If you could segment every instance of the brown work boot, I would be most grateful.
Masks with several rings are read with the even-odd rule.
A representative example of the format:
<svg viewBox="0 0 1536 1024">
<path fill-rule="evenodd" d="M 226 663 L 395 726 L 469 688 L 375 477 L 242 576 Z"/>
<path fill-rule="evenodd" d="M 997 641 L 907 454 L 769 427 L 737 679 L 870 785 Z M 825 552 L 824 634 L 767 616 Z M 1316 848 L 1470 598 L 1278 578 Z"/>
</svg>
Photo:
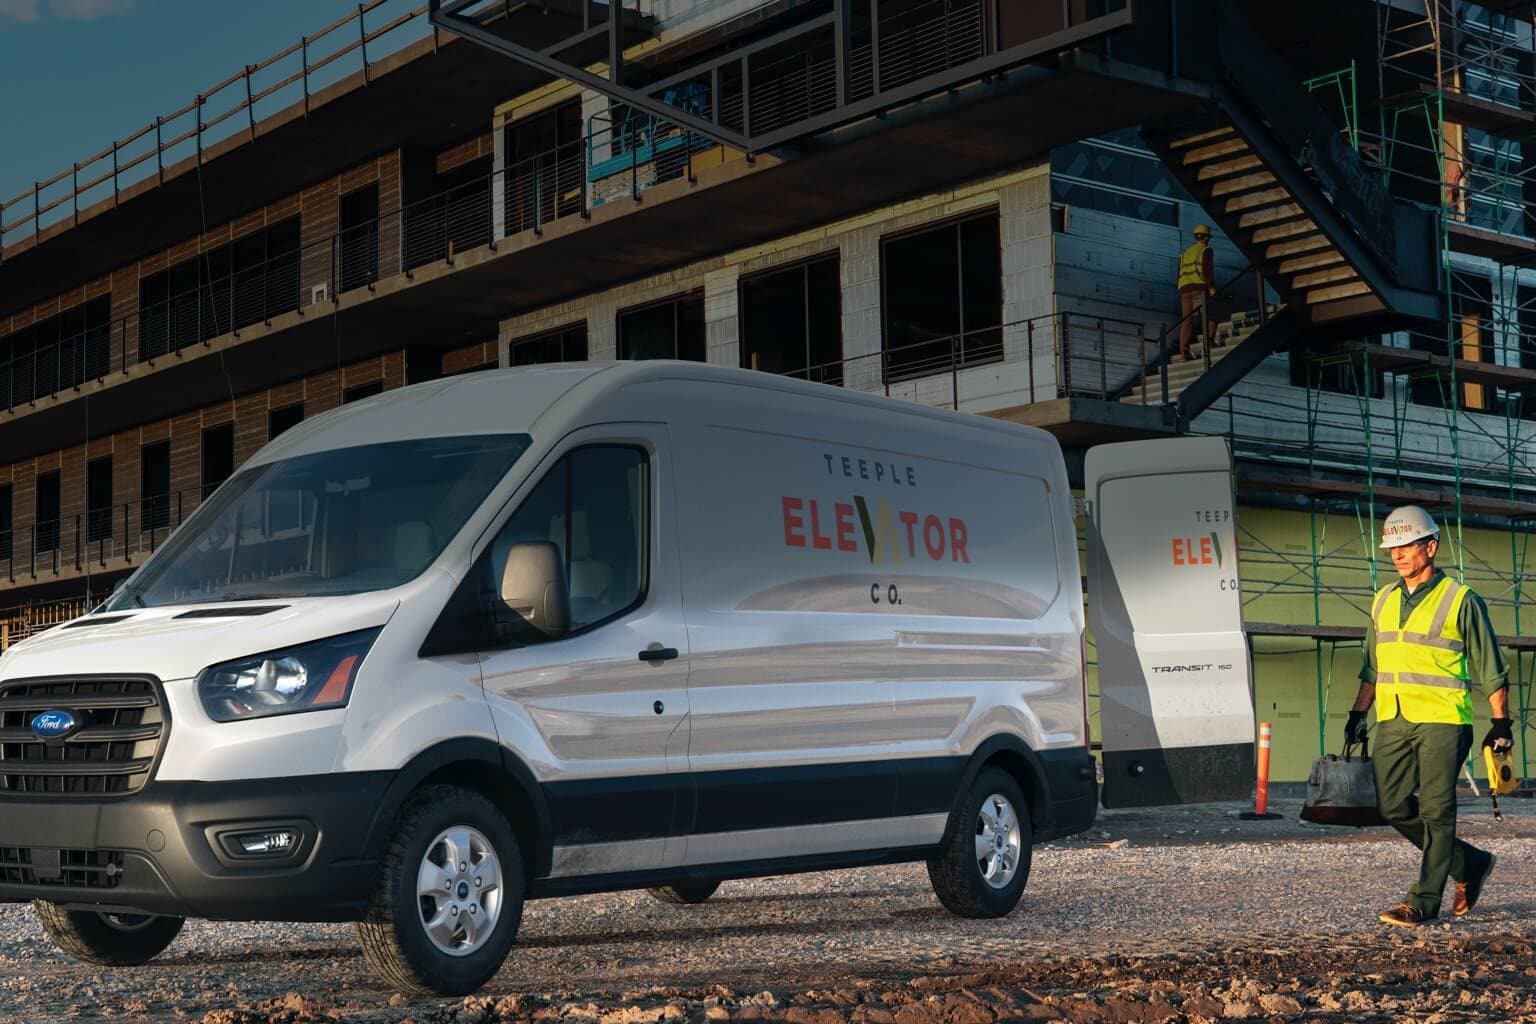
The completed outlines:
<svg viewBox="0 0 1536 1024">
<path fill-rule="evenodd" d="M 1455 883 L 1455 895 L 1453 905 L 1453 914 L 1458 917 L 1464 916 L 1476 906 L 1484 886 L 1492 872 L 1497 861 L 1497 857 L 1490 852 L 1481 871 L 1469 877 L 1467 881 Z"/>
<path fill-rule="evenodd" d="M 1408 928 L 1413 928 L 1434 919 L 1435 915 L 1424 913 L 1408 903 L 1400 903 L 1389 910 L 1382 912 L 1379 916 L 1380 921 L 1397 927 Z"/>
</svg>

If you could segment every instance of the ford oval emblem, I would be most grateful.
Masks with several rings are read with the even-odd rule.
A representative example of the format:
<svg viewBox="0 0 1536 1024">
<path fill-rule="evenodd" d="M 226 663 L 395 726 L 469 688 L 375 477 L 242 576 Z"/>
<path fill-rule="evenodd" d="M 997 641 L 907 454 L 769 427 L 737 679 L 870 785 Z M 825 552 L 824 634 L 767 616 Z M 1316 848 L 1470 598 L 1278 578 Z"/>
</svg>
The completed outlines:
<svg viewBox="0 0 1536 1024">
<path fill-rule="evenodd" d="M 80 729 L 84 724 L 74 712 L 63 710 L 49 710 L 36 715 L 31 721 L 31 731 L 39 738 L 45 740 L 59 740 L 67 737 Z"/>
</svg>

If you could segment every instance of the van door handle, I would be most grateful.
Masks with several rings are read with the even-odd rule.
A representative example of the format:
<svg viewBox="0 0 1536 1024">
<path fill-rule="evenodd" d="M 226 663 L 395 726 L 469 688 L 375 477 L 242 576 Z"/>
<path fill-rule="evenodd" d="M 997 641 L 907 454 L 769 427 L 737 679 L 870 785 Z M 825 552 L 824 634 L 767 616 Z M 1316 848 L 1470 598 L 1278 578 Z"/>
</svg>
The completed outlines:
<svg viewBox="0 0 1536 1024">
<path fill-rule="evenodd" d="M 658 662 L 674 660 L 680 656 L 676 648 L 653 645 L 639 652 L 639 660 L 647 662 Z"/>
</svg>

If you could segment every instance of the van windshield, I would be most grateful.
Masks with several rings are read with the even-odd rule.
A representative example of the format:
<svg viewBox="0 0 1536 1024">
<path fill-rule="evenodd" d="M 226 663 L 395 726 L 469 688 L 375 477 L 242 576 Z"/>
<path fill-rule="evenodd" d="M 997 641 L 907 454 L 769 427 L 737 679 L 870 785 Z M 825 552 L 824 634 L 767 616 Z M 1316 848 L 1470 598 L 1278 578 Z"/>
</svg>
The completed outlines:
<svg viewBox="0 0 1536 1024">
<path fill-rule="evenodd" d="M 343 448 L 260 465 L 238 473 L 193 514 L 132 582 L 108 602 L 113 610 L 164 605 L 351 594 L 395 587 L 419 576 L 436 558 L 529 445 L 530 437 L 521 434 L 424 439 Z"/>
</svg>

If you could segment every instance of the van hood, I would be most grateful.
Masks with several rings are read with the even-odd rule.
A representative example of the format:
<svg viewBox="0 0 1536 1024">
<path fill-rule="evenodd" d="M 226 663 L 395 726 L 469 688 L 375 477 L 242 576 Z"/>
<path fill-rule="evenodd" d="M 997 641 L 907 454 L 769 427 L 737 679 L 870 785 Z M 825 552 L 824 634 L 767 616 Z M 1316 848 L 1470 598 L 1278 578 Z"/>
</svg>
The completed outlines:
<svg viewBox="0 0 1536 1024">
<path fill-rule="evenodd" d="M 191 678 L 210 665 L 386 624 L 400 604 L 398 596 L 391 592 L 345 596 L 179 605 L 90 614 L 13 645 L 0 660 L 0 679 L 91 674 L 149 674 L 166 681 Z"/>
</svg>

